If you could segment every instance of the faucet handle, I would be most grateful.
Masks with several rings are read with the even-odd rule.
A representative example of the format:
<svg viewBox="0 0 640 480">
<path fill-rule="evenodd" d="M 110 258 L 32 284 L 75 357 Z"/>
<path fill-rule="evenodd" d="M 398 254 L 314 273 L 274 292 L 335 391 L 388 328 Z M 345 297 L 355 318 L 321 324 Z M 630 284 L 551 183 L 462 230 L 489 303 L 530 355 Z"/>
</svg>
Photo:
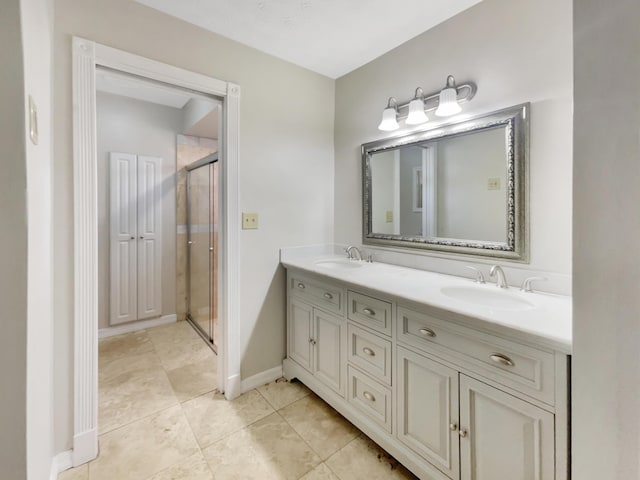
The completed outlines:
<svg viewBox="0 0 640 480">
<path fill-rule="evenodd" d="M 476 272 L 476 277 L 474 281 L 477 283 L 483 284 L 486 283 L 485 280 L 483 273 L 477 268 L 472 266 L 467 266 L 465 267 Z"/>
<path fill-rule="evenodd" d="M 535 276 L 533 277 L 529 277 L 524 280 L 520 289 L 521 291 L 526 292 L 531 292 L 533 291 L 531 285 L 532 281 L 546 281 L 549 279 L 546 277 Z"/>
</svg>

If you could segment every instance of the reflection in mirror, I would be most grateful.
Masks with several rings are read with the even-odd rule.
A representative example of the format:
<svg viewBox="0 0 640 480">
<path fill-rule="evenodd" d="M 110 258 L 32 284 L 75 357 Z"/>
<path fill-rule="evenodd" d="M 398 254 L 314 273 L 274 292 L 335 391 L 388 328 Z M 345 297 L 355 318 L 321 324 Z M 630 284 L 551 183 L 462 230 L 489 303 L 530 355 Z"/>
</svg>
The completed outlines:
<svg viewBox="0 0 640 480">
<path fill-rule="evenodd" d="M 525 189 L 526 183 L 526 104 L 466 122 L 363 145 L 364 177 L 364 243 L 391 246 L 415 247 L 502 257 L 526 261 Z"/>
</svg>

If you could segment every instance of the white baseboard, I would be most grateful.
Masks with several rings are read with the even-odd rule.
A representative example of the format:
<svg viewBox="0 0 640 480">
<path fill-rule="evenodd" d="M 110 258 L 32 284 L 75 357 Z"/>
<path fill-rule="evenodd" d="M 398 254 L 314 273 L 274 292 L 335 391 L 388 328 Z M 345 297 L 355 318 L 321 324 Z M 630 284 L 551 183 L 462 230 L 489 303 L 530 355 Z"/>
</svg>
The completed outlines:
<svg viewBox="0 0 640 480">
<path fill-rule="evenodd" d="M 282 365 L 275 367 L 270 369 L 259 373 L 241 381 L 241 393 L 245 393 L 258 387 L 274 381 L 282 377 L 283 373 Z"/>
<path fill-rule="evenodd" d="M 123 325 L 116 326 L 99 329 L 98 334 L 98 338 L 105 338 L 122 334 L 141 330 L 167 324 L 174 323 L 177 321 L 177 314 L 172 314 L 148 320 L 137 321 Z"/>
<path fill-rule="evenodd" d="M 59 473 L 69 469 L 72 467 L 72 451 L 71 450 L 58 453 L 52 460 L 49 480 L 57 480 Z"/>
<path fill-rule="evenodd" d="M 88 430 L 79 434 L 74 435 L 73 444 L 73 448 L 71 458 L 73 468 L 95 459 L 98 455 L 98 435 L 97 428 L 94 429 Z"/>
</svg>

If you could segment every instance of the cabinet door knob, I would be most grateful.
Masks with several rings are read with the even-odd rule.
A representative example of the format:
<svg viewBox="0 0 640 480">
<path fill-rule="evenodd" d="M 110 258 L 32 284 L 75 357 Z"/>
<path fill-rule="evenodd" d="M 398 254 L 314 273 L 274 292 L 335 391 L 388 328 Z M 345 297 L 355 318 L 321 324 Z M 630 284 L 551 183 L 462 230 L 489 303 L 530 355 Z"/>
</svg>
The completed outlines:
<svg viewBox="0 0 640 480">
<path fill-rule="evenodd" d="M 366 391 L 364 392 L 363 393 L 363 397 L 368 400 L 372 402 L 375 402 L 375 396 L 371 393 L 367 391 Z"/>
<path fill-rule="evenodd" d="M 312 345 L 314 345 L 315 346 L 317 342 L 316 343 L 315 339 L 312 339 L 311 341 Z"/>
<path fill-rule="evenodd" d="M 452 431 L 456 431 L 458 427 L 456 423 L 451 423 L 449 426 L 450 430 Z"/>
<path fill-rule="evenodd" d="M 418 332 L 424 336 L 433 337 L 431 338 L 436 337 L 436 333 L 432 330 L 428 328 L 421 328 Z"/>
<path fill-rule="evenodd" d="M 305 289 L 306 288 L 304 284 L 300 282 L 300 283 L 297 284 L 297 287 L 301 289 Z"/>
<path fill-rule="evenodd" d="M 366 347 L 364 347 L 363 350 L 364 353 L 370 356 L 375 356 L 375 351 L 370 348 Z"/>
<path fill-rule="evenodd" d="M 495 362 L 504 366 L 508 366 L 511 367 L 515 365 L 515 364 L 510 358 L 505 355 L 498 353 L 494 353 L 490 355 L 490 359 Z"/>
<path fill-rule="evenodd" d="M 135 236 L 131 236 L 130 238 L 131 240 L 135 240 Z"/>
<path fill-rule="evenodd" d="M 463 438 L 467 437 L 468 433 L 466 430 L 460 430 L 459 432 L 459 436 Z"/>
<path fill-rule="evenodd" d="M 144 235 L 143 237 L 142 235 L 138 238 L 143 239 L 144 239 Z"/>
<path fill-rule="evenodd" d="M 364 308 L 363 311 L 365 314 L 373 316 L 375 315 L 375 311 L 367 307 L 368 308 Z"/>
<path fill-rule="evenodd" d="M 333 295 L 330 293 L 326 292 L 325 294 L 324 292 L 324 298 L 329 299 L 329 300 L 333 299 Z"/>
</svg>

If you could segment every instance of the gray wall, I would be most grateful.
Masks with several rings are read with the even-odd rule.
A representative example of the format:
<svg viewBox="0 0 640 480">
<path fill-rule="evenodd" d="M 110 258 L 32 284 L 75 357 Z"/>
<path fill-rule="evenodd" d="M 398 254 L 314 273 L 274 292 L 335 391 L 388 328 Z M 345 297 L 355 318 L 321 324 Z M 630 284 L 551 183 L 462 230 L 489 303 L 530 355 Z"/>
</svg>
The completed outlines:
<svg viewBox="0 0 640 480">
<path fill-rule="evenodd" d="M 242 92 L 240 107 L 240 209 L 258 213 L 260 229 L 241 231 L 239 248 L 241 257 L 240 284 L 242 299 L 240 318 L 229 320 L 240 323 L 241 376 L 245 378 L 280 365 L 285 354 L 285 271 L 279 264 L 279 249 L 286 246 L 324 243 L 333 241 L 333 157 L 334 81 L 128 0 L 114 0 L 107 2 L 79 2 L 75 0 L 57 0 L 55 11 L 55 169 L 54 198 L 56 362 L 56 451 L 62 451 L 70 447 L 72 433 L 73 271 L 72 132 L 71 37 L 77 35 L 120 49 L 240 85 Z"/>
<path fill-rule="evenodd" d="M 399 212 L 395 211 L 395 203 L 396 185 L 397 181 L 395 178 L 395 151 L 384 151 L 376 154 L 372 156 L 371 164 L 372 188 L 372 203 L 371 207 L 372 211 L 372 232 L 377 233 L 390 234 L 394 233 L 396 223 L 399 219 Z M 390 210 L 393 214 L 393 222 L 386 222 L 386 212 Z"/>
<path fill-rule="evenodd" d="M 613 1 L 585 0 L 574 2 L 575 88 L 573 193 L 574 197 L 573 294 L 574 307 L 573 380 L 573 478 L 579 480 L 628 480 L 640 478 L 639 452 L 640 448 L 640 276 L 640 71 L 640 3 L 636 0 Z"/>
<path fill-rule="evenodd" d="M 485 0 L 336 81 L 335 164 L 335 241 L 351 245 L 361 241 L 361 201 L 360 144 L 386 137 L 376 128 L 388 97 L 395 96 L 401 104 L 411 99 L 416 87 L 421 86 L 427 94 L 442 88 L 448 74 L 453 74 L 458 81 L 472 80 L 478 84 L 478 93 L 472 101 L 463 106 L 463 114 L 479 114 L 531 101 L 531 149 L 530 190 L 531 260 L 529 269 L 568 274 L 571 270 L 571 255 L 572 93 L 572 15 L 571 0 Z M 431 115 L 434 126 L 438 117 Z"/>
<path fill-rule="evenodd" d="M 24 140 L 24 75 L 20 20 L 20 0 L 7 0 L 0 3 L 0 63 L 3 67 L 0 71 L 0 103 L 2 110 L 0 117 L 0 144 L 4 147 L 0 167 L 0 216 L 2 220 L 0 231 L 0 269 L 4 274 L 0 276 L 0 303 L 2 307 L 2 334 L 0 338 L 0 389 L 2 397 L 2 407 L 0 411 L 0 462 L 3 477 L 19 480 L 26 478 L 26 433 L 27 331 L 27 289 L 26 154 Z"/>
<path fill-rule="evenodd" d="M 422 148 L 403 148 L 400 152 L 400 187 L 400 232 L 405 235 L 422 235 L 422 212 L 413 212 L 413 185 L 414 179 L 413 168 L 422 166 Z"/>
<path fill-rule="evenodd" d="M 119 152 L 162 157 L 162 310 L 162 315 L 176 314 L 176 150 L 177 134 L 181 133 L 183 124 L 183 110 L 136 100 L 98 91 L 97 98 L 98 201 L 99 235 L 98 269 L 99 283 L 99 328 L 110 327 L 110 201 L 109 197 L 110 183 L 109 152 Z"/>
</svg>

